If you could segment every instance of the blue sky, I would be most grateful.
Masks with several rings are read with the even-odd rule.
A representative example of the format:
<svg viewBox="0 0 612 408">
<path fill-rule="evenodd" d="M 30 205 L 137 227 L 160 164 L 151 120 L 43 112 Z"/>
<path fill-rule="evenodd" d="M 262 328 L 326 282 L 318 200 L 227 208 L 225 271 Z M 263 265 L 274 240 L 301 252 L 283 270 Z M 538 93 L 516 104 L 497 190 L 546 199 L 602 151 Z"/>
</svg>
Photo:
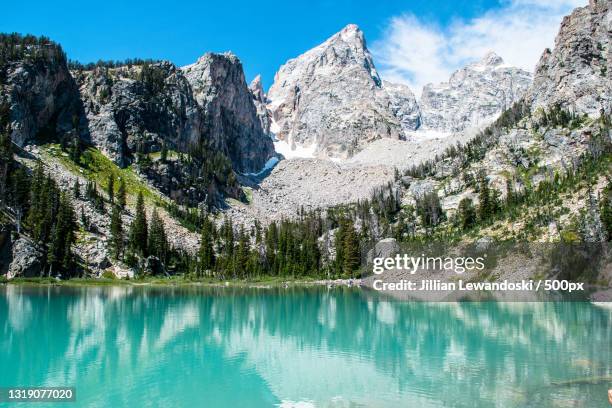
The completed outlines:
<svg viewBox="0 0 612 408">
<path fill-rule="evenodd" d="M 397 61 L 398 53 L 405 52 L 411 54 L 422 52 L 414 47 L 414 38 L 409 30 L 405 32 L 406 25 L 424 30 L 429 34 L 442 36 L 436 42 L 449 42 L 453 34 L 452 27 L 465 26 L 483 17 L 518 7 L 541 8 L 552 14 L 544 0 L 464 0 L 442 1 L 418 0 L 409 1 L 369 0 L 259 1 L 237 0 L 169 2 L 152 0 L 124 2 L 113 0 L 99 2 L 35 1 L 25 2 L 10 1 L 3 5 L 3 17 L 0 23 L 0 31 L 46 35 L 61 43 L 70 58 L 83 62 L 89 62 L 101 59 L 123 59 L 133 57 L 167 59 L 179 65 L 190 64 L 207 51 L 219 52 L 231 50 L 243 61 L 247 82 L 261 72 L 266 89 L 272 82 L 274 74 L 281 64 L 323 41 L 349 23 L 357 23 L 365 33 L 369 45 L 373 45 L 375 56 L 380 59 L 382 72 L 398 80 L 420 86 L 418 67 L 404 64 L 404 59 Z M 446 66 L 437 73 L 440 79 L 462 61 L 433 61 Z M 558 14 L 567 11 L 576 0 L 559 0 L 559 8 L 553 11 Z M 430 47 L 427 42 L 420 40 L 423 46 Z M 402 51 L 402 45 L 411 45 Z M 437 52 L 446 52 L 443 46 Z"/>
</svg>

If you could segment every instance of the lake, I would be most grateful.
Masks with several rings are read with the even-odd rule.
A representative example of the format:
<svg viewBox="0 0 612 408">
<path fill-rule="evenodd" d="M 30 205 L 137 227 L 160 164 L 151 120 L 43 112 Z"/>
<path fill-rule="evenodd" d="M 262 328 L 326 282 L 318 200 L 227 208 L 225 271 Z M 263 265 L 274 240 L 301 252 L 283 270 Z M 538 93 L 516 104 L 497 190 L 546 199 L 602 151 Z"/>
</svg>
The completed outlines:
<svg viewBox="0 0 612 408">
<path fill-rule="evenodd" d="M 607 389 L 612 387 L 612 310 L 586 303 L 424 303 L 396 301 L 374 292 L 353 288 L 314 288 L 262 289 L 142 287 L 128 286 L 102 287 L 47 287 L 0 285 L 0 386 L 76 386 L 76 403 L 50 404 L 46 406 L 131 407 L 502 407 L 607 407 Z"/>
</svg>

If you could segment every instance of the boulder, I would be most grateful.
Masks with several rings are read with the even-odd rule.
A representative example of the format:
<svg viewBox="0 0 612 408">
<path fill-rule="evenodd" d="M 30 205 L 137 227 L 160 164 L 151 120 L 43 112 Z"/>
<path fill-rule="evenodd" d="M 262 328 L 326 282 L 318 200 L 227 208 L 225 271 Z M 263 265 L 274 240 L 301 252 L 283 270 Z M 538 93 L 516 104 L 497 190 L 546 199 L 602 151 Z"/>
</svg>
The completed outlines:
<svg viewBox="0 0 612 408">
<path fill-rule="evenodd" d="M 16 240 L 13 244 L 12 255 L 12 261 L 9 266 L 7 274 L 7 278 L 10 279 L 17 277 L 34 277 L 42 275 L 42 264 L 41 259 L 43 255 L 33 242 L 28 239 L 21 237 Z"/>
<path fill-rule="evenodd" d="M 368 252 L 367 257 L 368 263 L 372 263 L 374 258 L 386 258 L 395 256 L 400 250 L 400 247 L 395 238 L 386 238 L 376 243 L 374 247 Z"/>
</svg>

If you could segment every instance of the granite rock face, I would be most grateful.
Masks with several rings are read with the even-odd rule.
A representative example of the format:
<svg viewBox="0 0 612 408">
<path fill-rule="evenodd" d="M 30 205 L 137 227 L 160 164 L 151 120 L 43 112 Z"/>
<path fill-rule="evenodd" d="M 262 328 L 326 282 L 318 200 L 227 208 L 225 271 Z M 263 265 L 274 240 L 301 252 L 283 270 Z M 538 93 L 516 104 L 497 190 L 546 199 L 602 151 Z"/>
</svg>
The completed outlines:
<svg viewBox="0 0 612 408">
<path fill-rule="evenodd" d="M 376 70 L 362 31 L 352 23 L 320 45 L 289 61 L 280 68 L 268 93 L 269 102 L 268 106 L 273 120 L 272 130 L 278 138 L 292 145 L 309 146 L 317 145 L 315 151 L 318 156 L 349 157 L 365 144 L 382 137 L 398 139 L 404 137 L 402 122 L 393 112 L 400 110 L 396 104 L 393 108 L 392 101 Z M 412 99 L 408 89 L 402 89 L 403 99 Z"/>
<path fill-rule="evenodd" d="M 612 102 L 612 79 L 610 38 L 612 37 L 612 8 L 609 0 L 590 0 L 588 6 L 575 9 L 571 14 L 563 19 L 553 50 L 545 49 L 536 68 L 533 84 L 525 99 L 536 108 L 556 104 L 575 112 L 598 116 L 601 109 L 609 113 Z"/>
<path fill-rule="evenodd" d="M 57 44 L 50 43 L 42 45 L 30 45 L 24 55 L 17 59 L 8 62 L 0 67 L 0 101 L 6 102 L 10 107 L 11 135 L 13 142 L 20 146 L 37 141 L 46 141 L 57 136 L 64 137 L 67 133 L 76 135 L 80 132 L 82 107 L 79 102 L 78 90 L 66 64 L 66 58 L 61 48 Z"/>
<path fill-rule="evenodd" d="M 420 108 L 414 95 L 408 86 L 402 84 L 398 84 L 387 81 L 383 81 L 383 87 L 389 96 L 390 108 L 394 116 L 399 120 L 401 128 L 404 132 L 408 132 L 417 129 L 421 127 L 421 113 Z"/>
<path fill-rule="evenodd" d="M 23 237 L 18 239 L 13 243 L 12 252 L 12 261 L 9 266 L 7 274 L 7 278 L 10 279 L 17 277 L 34 277 L 41 276 L 42 272 L 42 252 L 28 239 Z"/>
<path fill-rule="evenodd" d="M 257 75 L 249 85 L 249 90 L 251 93 L 258 117 L 260 121 L 263 130 L 265 134 L 270 134 L 271 118 L 270 112 L 267 108 L 267 97 L 264 91 L 262 84 L 260 75 Z"/>
<path fill-rule="evenodd" d="M 169 62 L 110 68 L 100 67 L 90 71 L 74 71 L 73 74 L 78 84 L 85 109 L 90 137 L 90 141 L 106 155 L 118 164 L 124 166 L 131 162 L 137 152 L 146 153 L 159 150 L 164 142 L 171 148 L 185 150 L 189 144 L 198 140 L 201 134 L 202 114 L 193 96 L 189 84 L 179 69 Z"/>
<path fill-rule="evenodd" d="M 293 146 L 315 147 L 317 155 L 344 158 L 352 156 L 370 143 L 381 138 L 402 139 L 409 138 L 414 130 L 425 130 L 446 133 L 458 133 L 470 128 L 480 127 L 496 118 L 500 113 L 522 97 L 531 82 L 531 73 L 506 65 L 499 56 L 489 52 L 482 60 L 456 71 L 446 83 L 426 85 L 419 102 L 407 86 L 380 80 L 362 32 L 356 25 L 349 25 L 320 45 L 289 61 L 280 68 L 268 93 L 268 108 L 273 121 L 271 128 L 277 137 Z"/>
<path fill-rule="evenodd" d="M 424 87 L 419 104 L 421 113 L 422 129 L 450 133 L 463 131 L 469 128 L 477 128 L 493 120 L 502 112 L 523 96 L 531 82 L 531 74 L 526 71 L 504 64 L 502 58 L 493 53 L 488 53 L 483 59 L 458 70 L 452 74 L 448 82 L 437 84 L 429 84 Z"/>
<path fill-rule="evenodd" d="M 241 64 L 237 57 L 229 54 L 206 54 L 194 64 L 180 69 L 168 62 L 164 62 L 107 68 L 102 67 L 89 71 L 77 71 L 73 73 L 78 82 L 86 113 L 91 142 L 117 163 L 123 165 L 129 164 L 137 152 L 144 153 L 159 151 L 163 144 L 180 151 L 188 151 L 192 145 L 204 144 L 209 148 L 223 152 L 231 161 L 234 169 L 240 172 L 260 170 L 273 153 L 273 145 L 262 129 L 253 100 L 244 80 Z"/>
<path fill-rule="evenodd" d="M 192 89 L 194 97 L 203 112 L 203 135 L 208 138 L 232 160 L 235 169 L 240 172 L 255 172 L 261 170 L 267 161 L 274 153 L 274 149 L 272 141 L 262 127 L 251 93 L 245 81 L 241 61 L 231 53 L 219 54 L 207 53 L 194 64 L 181 68 Z"/>
</svg>

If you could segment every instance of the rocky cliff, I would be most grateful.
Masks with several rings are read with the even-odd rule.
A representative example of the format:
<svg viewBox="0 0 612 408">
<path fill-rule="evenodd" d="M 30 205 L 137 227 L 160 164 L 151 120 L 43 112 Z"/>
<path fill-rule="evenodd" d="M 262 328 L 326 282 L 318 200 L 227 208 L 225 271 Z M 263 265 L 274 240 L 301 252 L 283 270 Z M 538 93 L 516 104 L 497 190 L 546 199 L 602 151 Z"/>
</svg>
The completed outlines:
<svg viewBox="0 0 612 408">
<path fill-rule="evenodd" d="M 383 85 L 384 89 L 388 95 L 390 104 L 389 107 L 394 116 L 399 120 L 401 127 L 404 132 L 412 131 L 421 127 L 421 110 L 414 95 L 408 86 L 387 81 L 383 81 Z"/>
<path fill-rule="evenodd" d="M 501 57 L 493 53 L 488 53 L 484 58 L 453 73 L 448 82 L 437 84 L 429 84 L 424 87 L 419 103 L 421 114 L 422 129 L 448 133 L 459 132 L 469 128 L 480 127 L 496 118 L 503 111 L 508 108 L 524 94 L 531 81 L 531 74 L 526 71 L 505 65 Z"/>
<path fill-rule="evenodd" d="M 222 153 L 230 158 L 233 168 L 239 172 L 259 171 L 274 153 L 273 145 L 257 114 L 256 103 L 245 82 L 241 64 L 236 56 L 229 54 L 206 54 L 193 65 L 180 69 L 168 62 L 133 61 L 122 64 L 100 64 L 86 67 L 76 64 L 69 70 L 66 58 L 60 46 L 44 38 L 3 35 L 0 39 L 0 74 L 1 84 L 0 101 L 9 107 L 13 141 L 21 146 L 34 142 L 64 142 L 67 137 L 94 145 L 119 165 L 125 166 L 133 162 L 136 154 L 159 151 L 164 144 L 169 148 L 187 152 L 194 143 Z"/>
<path fill-rule="evenodd" d="M 271 120 L 271 116 L 269 111 L 266 105 L 268 101 L 262 85 L 261 78 L 258 74 L 249 85 L 249 90 L 251 93 L 256 109 L 257 115 L 260 121 L 264 133 L 269 134 L 270 132 Z"/>
<path fill-rule="evenodd" d="M 88 71 L 79 70 L 73 73 L 78 83 L 85 108 L 91 141 L 109 157 L 122 166 L 132 161 L 136 153 L 147 153 L 161 150 L 162 145 L 181 151 L 188 151 L 192 145 L 204 145 L 208 148 L 222 152 L 229 157 L 235 170 L 243 172 L 260 170 L 273 153 L 272 142 L 262 129 L 254 102 L 245 83 L 240 61 L 233 55 L 206 54 L 194 64 L 180 69 L 168 62 L 147 63 L 113 68 L 101 67 Z"/>
<path fill-rule="evenodd" d="M 160 62 L 121 66 L 116 68 L 98 67 L 92 70 L 74 70 L 73 74 L 79 86 L 81 98 L 84 105 L 91 142 L 115 162 L 122 166 L 129 164 L 137 153 L 147 153 L 160 150 L 164 142 L 170 148 L 185 151 L 189 144 L 198 140 L 201 134 L 202 114 L 192 94 L 191 88 L 181 71 L 169 62 Z"/>
<path fill-rule="evenodd" d="M 587 7 L 578 8 L 563 20 L 553 50 L 546 50 L 538 63 L 533 83 L 527 87 L 523 97 L 475 138 L 456 148 L 451 149 L 420 166 L 408 170 L 404 180 L 403 199 L 405 204 L 415 204 L 427 192 L 433 192 L 440 201 L 441 208 L 452 219 L 453 215 L 461 214 L 460 204 L 464 199 L 482 208 L 482 186 L 486 185 L 500 198 L 497 218 L 490 227 L 481 228 L 478 233 L 500 239 L 555 241 L 570 239 L 601 241 L 604 234 L 598 208 L 604 208 L 604 197 L 609 193 L 612 114 L 609 71 L 611 14 L 609 1 L 591 1 Z M 481 72 L 490 70 L 489 65 L 500 66 L 498 62 L 484 64 L 478 63 Z M 421 104 L 423 122 L 427 123 L 427 109 Z"/>
<path fill-rule="evenodd" d="M 273 130 L 277 137 L 294 145 L 308 147 L 315 145 L 318 155 L 337 157 L 351 156 L 372 141 L 382 138 L 403 139 L 417 129 L 447 133 L 457 133 L 469 128 L 481 127 L 492 120 L 522 96 L 531 82 L 531 75 L 526 71 L 506 65 L 501 58 L 493 53 L 488 54 L 481 60 L 456 71 L 446 83 L 425 85 L 419 102 L 407 86 L 382 81 L 377 72 L 362 33 L 356 25 L 349 25 L 319 46 L 288 62 L 280 68 L 268 93 L 268 108 L 273 121 Z"/>
<path fill-rule="evenodd" d="M 238 58 L 231 53 L 219 54 L 207 53 L 194 64 L 182 68 L 183 73 L 191 85 L 195 99 L 203 112 L 203 135 L 214 141 L 216 147 L 225 152 L 232 161 L 235 168 L 240 172 L 256 172 L 262 169 L 267 160 L 274 154 L 274 148 L 271 139 L 263 129 L 251 94 L 245 82 L 242 66 Z"/>
<path fill-rule="evenodd" d="M 0 102 L 6 103 L 10 108 L 11 136 L 13 141 L 20 146 L 33 142 L 59 138 L 79 133 L 82 108 L 79 102 L 77 87 L 67 68 L 65 55 L 60 46 L 44 38 L 24 37 L 17 35 L 0 35 Z"/>
<path fill-rule="evenodd" d="M 611 3 L 607 0 L 591 0 L 588 6 L 578 8 L 563 19 L 553 50 L 546 49 L 542 55 L 535 72 L 533 85 L 525 97 L 535 108 L 558 103 L 563 107 L 577 113 L 586 113 L 593 116 L 598 116 L 603 108 L 609 113 L 612 102 L 612 80 L 610 39 L 612 35 L 612 14 Z"/>
<path fill-rule="evenodd" d="M 268 93 L 270 111 L 274 122 L 272 130 L 278 138 L 286 141 L 292 145 L 309 146 L 316 145 L 316 151 L 319 155 L 335 157 L 347 157 L 367 143 L 382 137 L 399 139 L 404 136 L 402 121 L 393 112 L 408 108 L 394 106 L 376 70 L 371 56 L 367 48 L 363 33 L 356 25 L 349 25 L 325 42 L 283 65 L 276 74 L 274 82 Z M 401 99 L 410 100 L 414 98 L 407 88 L 397 89 L 394 95 L 394 103 Z M 417 111 L 401 112 L 407 116 L 418 116 Z M 409 125 L 414 120 L 406 119 Z"/>
</svg>

